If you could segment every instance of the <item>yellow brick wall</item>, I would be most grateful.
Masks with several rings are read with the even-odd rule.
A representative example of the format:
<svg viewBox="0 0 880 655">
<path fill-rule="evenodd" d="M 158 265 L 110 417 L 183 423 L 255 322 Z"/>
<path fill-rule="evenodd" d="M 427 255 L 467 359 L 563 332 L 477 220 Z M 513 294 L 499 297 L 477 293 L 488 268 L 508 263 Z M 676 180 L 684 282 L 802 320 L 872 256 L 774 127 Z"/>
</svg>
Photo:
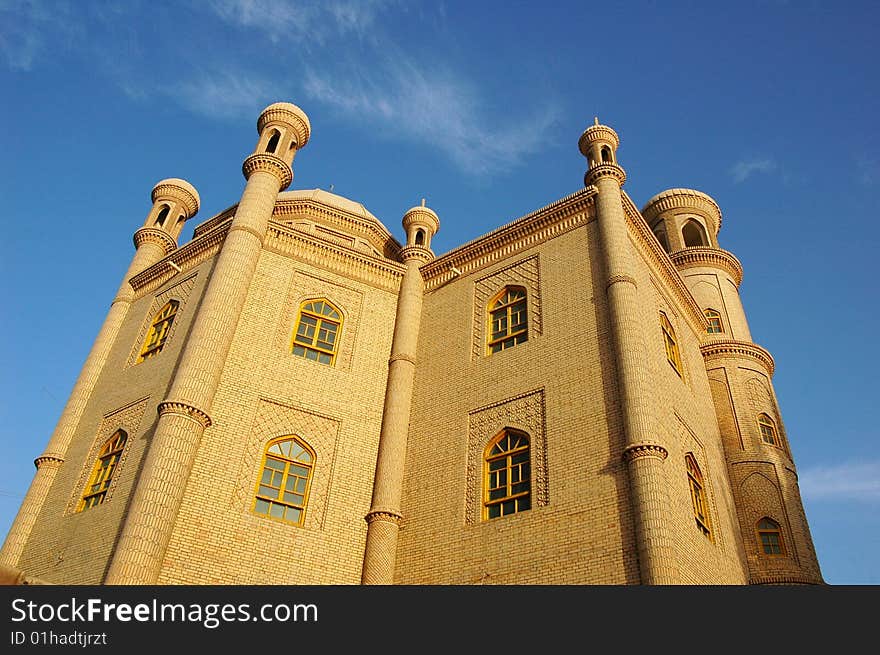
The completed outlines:
<svg viewBox="0 0 880 655">
<path fill-rule="evenodd" d="M 354 584 L 359 583 L 366 530 L 365 515 L 369 509 L 397 294 L 342 277 L 279 254 L 263 251 L 238 325 L 211 412 L 213 425 L 205 430 L 165 558 L 159 583 L 214 584 Z M 251 513 L 256 481 L 261 469 L 265 443 L 271 438 L 288 434 L 298 435 L 317 451 L 313 479 L 303 526 L 290 525 Z M 336 366 L 328 366 L 291 355 L 290 345 L 299 306 L 304 299 L 325 296 L 341 309 L 344 317 Z"/>
<path fill-rule="evenodd" d="M 423 311 L 403 502 L 404 522 L 399 541 L 396 582 L 405 584 L 532 583 L 635 583 L 638 576 L 625 467 L 620 458 L 621 443 L 617 400 L 612 390 L 614 372 L 603 288 L 594 286 L 596 254 L 592 223 L 443 286 L 426 296 Z M 479 466 L 468 474 L 468 454 L 473 418 L 495 403 L 508 403 L 518 423 L 533 426 L 542 404 L 538 400 L 521 403 L 515 398 L 542 391 L 544 436 L 546 448 L 548 504 L 540 506 L 535 500 L 530 511 L 488 521 L 468 519 L 467 498 L 469 486 L 479 490 Z M 474 291 L 477 279 L 537 256 L 540 271 L 541 334 L 534 334 L 534 324 L 527 342 L 493 355 L 473 357 Z M 507 423 L 498 412 L 481 429 L 491 437 Z M 533 446 L 533 477 L 536 471 Z"/>
</svg>

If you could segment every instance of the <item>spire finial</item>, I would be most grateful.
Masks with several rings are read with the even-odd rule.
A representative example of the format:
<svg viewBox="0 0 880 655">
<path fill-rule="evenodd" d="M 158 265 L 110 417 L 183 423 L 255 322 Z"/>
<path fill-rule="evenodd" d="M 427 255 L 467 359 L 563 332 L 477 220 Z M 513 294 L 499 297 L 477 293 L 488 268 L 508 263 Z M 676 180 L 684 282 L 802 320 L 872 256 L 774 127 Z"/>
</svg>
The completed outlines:
<svg viewBox="0 0 880 655">
<path fill-rule="evenodd" d="M 424 207 L 426 203 L 426 199 L 424 198 L 422 198 L 421 201 L 421 206 Z"/>
<path fill-rule="evenodd" d="M 597 116 L 595 116 L 594 119 L 594 125 L 599 125 L 599 120 Z"/>
</svg>

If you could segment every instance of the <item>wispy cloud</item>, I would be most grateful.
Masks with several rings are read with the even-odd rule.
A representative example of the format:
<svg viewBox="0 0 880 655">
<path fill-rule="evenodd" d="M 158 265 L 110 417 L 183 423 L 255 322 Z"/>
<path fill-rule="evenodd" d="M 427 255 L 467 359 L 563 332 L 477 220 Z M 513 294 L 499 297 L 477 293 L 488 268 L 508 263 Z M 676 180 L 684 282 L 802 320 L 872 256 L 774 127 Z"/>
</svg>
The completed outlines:
<svg viewBox="0 0 880 655">
<path fill-rule="evenodd" d="M 803 497 L 818 500 L 837 499 L 876 502 L 880 501 L 880 460 L 844 463 L 836 465 L 803 469 L 799 472 L 799 484 Z"/>
<path fill-rule="evenodd" d="M 736 162 L 729 171 L 734 183 L 738 184 L 743 182 L 752 175 L 756 173 L 769 173 L 774 171 L 778 168 L 776 162 L 768 158 L 751 158 Z"/>
<path fill-rule="evenodd" d="M 282 39 L 297 42 L 297 47 L 309 47 L 309 42 L 321 44 L 332 36 L 358 35 L 362 37 L 369 34 L 379 13 L 394 2 L 390 0 L 335 0 L 291 2 L 287 0 L 213 0 L 210 5 L 216 15 L 226 22 L 243 27 L 263 31 L 274 43 Z"/>
<path fill-rule="evenodd" d="M 64 46 L 75 29 L 76 22 L 72 20 L 71 6 L 65 2 L 49 4 L 35 0 L 0 0 L 0 52 L 7 66 L 14 71 L 30 71 L 39 59 Z"/>
<path fill-rule="evenodd" d="M 307 71 L 305 78 L 305 92 L 310 99 L 330 105 L 347 118 L 368 122 L 383 129 L 382 133 L 393 138 L 402 138 L 428 144 L 442 152 L 469 174 L 488 175 L 517 165 L 523 158 L 546 142 L 546 131 L 559 117 L 560 112 L 556 104 L 545 102 L 528 115 L 510 116 L 503 123 L 491 118 L 481 104 L 481 97 L 467 79 L 448 71 L 426 69 L 403 57 L 386 58 L 367 70 L 350 71 L 346 74 Z"/>
<path fill-rule="evenodd" d="M 880 183 L 880 161 L 867 158 L 862 158 L 857 162 L 859 174 L 858 178 L 861 183 L 868 186 L 872 186 Z"/>
</svg>

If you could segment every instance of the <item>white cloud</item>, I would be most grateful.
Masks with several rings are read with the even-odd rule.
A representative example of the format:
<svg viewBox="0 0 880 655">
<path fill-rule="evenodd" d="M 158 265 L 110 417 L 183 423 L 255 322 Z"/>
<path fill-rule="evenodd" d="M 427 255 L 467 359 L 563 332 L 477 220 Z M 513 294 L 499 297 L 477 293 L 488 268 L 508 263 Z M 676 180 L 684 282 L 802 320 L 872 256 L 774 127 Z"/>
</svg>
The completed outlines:
<svg viewBox="0 0 880 655">
<path fill-rule="evenodd" d="M 742 182 L 755 173 L 769 173 L 774 171 L 778 168 L 776 164 L 772 159 L 766 158 L 751 158 L 753 159 L 742 160 L 734 164 L 730 169 L 730 173 L 734 182 L 738 184 Z"/>
<path fill-rule="evenodd" d="M 545 103 L 530 115 L 520 116 L 507 115 L 507 120 L 500 123 L 482 112 L 480 96 L 465 79 L 448 72 L 424 70 L 413 62 L 402 57 L 390 57 L 367 69 L 335 74 L 310 70 L 305 75 L 305 91 L 308 97 L 331 106 L 347 118 L 371 123 L 393 138 L 403 138 L 429 144 L 447 156 L 469 174 L 486 175 L 517 165 L 525 155 L 537 150 L 546 141 L 546 131 L 561 113 L 553 103 Z"/>
<path fill-rule="evenodd" d="M 318 0 L 294 2 L 287 0 L 212 0 L 211 7 L 219 17 L 229 23 L 262 31 L 275 43 L 284 39 L 308 47 L 308 41 L 322 43 L 332 36 L 353 34 L 362 37 L 368 34 L 373 26 L 377 15 L 392 2 L 388 0 Z"/>
<path fill-rule="evenodd" d="M 50 5 L 38 0 L 0 0 L 0 52 L 11 70 L 18 71 L 30 71 L 38 60 L 52 51 L 64 46 L 70 36 L 70 32 L 75 29 L 75 22 L 71 20 L 71 6 L 67 3 L 54 3 Z"/>
<path fill-rule="evenodd" d="M 880 183 L 880 161 L 863 158 L 858 161 L 859 178 L 858 178 L 861 183 L 865 185 L 870 186 Z"/>
<path fill-rule="evenodd" d="M 808 468 L 799 472 L 799 485 L 803 497 L 818 500 L 832 499 L 880 502 L 880 459 L 875 461 L 853 462 L 829 466 Z"/>
</svg>

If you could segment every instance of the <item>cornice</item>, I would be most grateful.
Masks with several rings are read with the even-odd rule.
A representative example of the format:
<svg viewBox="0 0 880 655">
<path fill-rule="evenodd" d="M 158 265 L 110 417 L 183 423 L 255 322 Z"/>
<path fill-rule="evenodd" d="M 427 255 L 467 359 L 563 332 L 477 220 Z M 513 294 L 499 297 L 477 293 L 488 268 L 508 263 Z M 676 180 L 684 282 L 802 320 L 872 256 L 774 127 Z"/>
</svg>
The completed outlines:
<svg viewBox="0 0 880 655">
<path fill-rule="evenodd" d="M 370 524 L 376 521 L 380 521 L 392 523 L 399 526 L 402 521 L 402 516 L 398 511 L 383 509 L 376 509 L 368 512 L 365 517 L 365 521 Z"/>
<path fill-rule="evenodd" d="M 628 463 L 640 458 L 647 457 L 651 457 L 662 461 L 666 459 L 668 455 L 667 449 L 659 444 L 647 443 L 630 444 L 623 452 L 622 457 Z"/>
<path fill-rule="evenodd" d="M 375 258 L 329 242 L 305 233 L 294 230 L 290 227 L 273 222 L 269 225 L 264 245 L 265 249 L 279 254 L 292 256 L 343 276 L 355 278 L 372 286 L 394 292 L 399 288 L 400 281 L 406 270 L 405 266 L 396 262 Z"/>
<path fill-rule="evenodd" d="M 197 226 L 195 228 L 193 234 L 193 240 L 212 230 L 222 223 L 229 219 L 233 218 L 238 206 L 237 204 L 226 209 Z"/>
<path fill-rule="evenodd" d="M 390 259 L 399 260 L 401 245 L 381 223 L 357 215 L 340 208 L 329 206 L 312 198 L 301 198 L 289 199 L 279 196 L 273 211 L 273 217 L 280 218 L 297 215 L 319 219 L 323 218 L 330 224 L 340 227 L 346 232 L 364 237 L 371 244 Z"/>
<path fill-rule="evenodd" d="M 192 405 L 177 401 L 163 401 L 157 407 L 159 415 L 174 414 L 185 417 L 198 423 L 204 428 L 208 428 L 212 425 L 212 421 L 210 417 L 207 413 Z"/>
<path fill-rule="evenodd" d="M 695 267 L 706 267 L 719 268 L 730 274 L 733 279 L 734 284 L 738 287 L 742 281 L 743 269 L 739 260 L 730 252 L 722 249 L 699 246 L 701 247 L 689 247 L 671 254 L 670 258 L 678 269 L 683 269 Z"/>
<path fill-rule="evenodd" d="M 45 453 L 34 460 L 34 466 L 38 469 L 47 464 L 56 468 L 61 466 L 64 462 L 64 457 L 59 454 L 51 453 Z"/>
<path fill-rule="evenodd" d="M 621 195 L 630 233 L 648 261 L 654 264 L 654 269 L 667 284 L 677 297 L 691 326 L 697 334 L 704 334 L 707 326 L 705 316 L 691 294 L 669 256 L 661 246 L 631 199 L 625 192 L 621 190 Z"/>
<path fill-rule="evenodd" d="M 177 247 L 176 241 L 167 233 L 160 229 L 148 227 L 142 227 L 135 232 L 133 236 L 133 241 L 136 249 L 146 242 L 156 243 L 162 247 L 166 255 L 174 251 Z"/>
<path fill-rule="evenodd" d="M 159 261 L 131 278 L 129 283 L 137 296 L 143 295 L 157 289 L 180 273 L 190 270 L 217 253 L 226 236 L 230 223 L 215 227 L 212 231 L 202 234 L 198 239 L 194 239 Z M 181 271 L 174 268 L 171 263 L 175 264 Z"/>
<path fill-rule="evenodd" d="M 425 263 L 432 261 L 435 257 L 434 252 L 424 246 L 416 245 L 404 246 L 400 251 L 400 259 L 405 262 L 412 259 L 420 260 Z"/>
<path fill-rule="evenodd" d="M 796 574 L 786 573 L 760 573 L 750 576 L 749 585 L 822 585 L 826 584 L 821 578 L 805 575 L 800 573 Z"/>
<path fill-rule="evenodd" d="M 292 181 L 293 175 L 291 167 L 282 159 L 274 155 L 267 153 L 256 153 L 247 157 L 244 161 L 242 167 L 242 171 L 246 179 L 249 179 L 253 173 L 258 171 L 267 172 L 275 176 L 280 182 L 280 190 L 286 189 Z"/>
<path fill-rule="evenodd" d="M 426 292 L 437 288 L 458 276 L 475 272 L 511 255 L 539 244 L 585 224 L 594 219 L 593 207 L 596 188 L 588 187 L 517 219 L 479 238 L 457 248 L 421 267 Z"/>
<path fill-rule="evenodd" d="M 598 180 L 604 178 L 613 178 L 621 186 L 626 182 L 626 174 L 623 168 L 614 163 L 606 162 L 593 162 L 584 174 L 584 182 L 585 186 L 595 185 Z"/>
<path fill-rule="evenodd" d="M 715 359 L 738 358 L 746 357 L 762 365 L 771 378 L 775 367 L 774 360 L 767 350 L 751 342 L 732 340 L 714 340 L 701 346 L 701 353 L 707 362 Z"/>
</svg>

